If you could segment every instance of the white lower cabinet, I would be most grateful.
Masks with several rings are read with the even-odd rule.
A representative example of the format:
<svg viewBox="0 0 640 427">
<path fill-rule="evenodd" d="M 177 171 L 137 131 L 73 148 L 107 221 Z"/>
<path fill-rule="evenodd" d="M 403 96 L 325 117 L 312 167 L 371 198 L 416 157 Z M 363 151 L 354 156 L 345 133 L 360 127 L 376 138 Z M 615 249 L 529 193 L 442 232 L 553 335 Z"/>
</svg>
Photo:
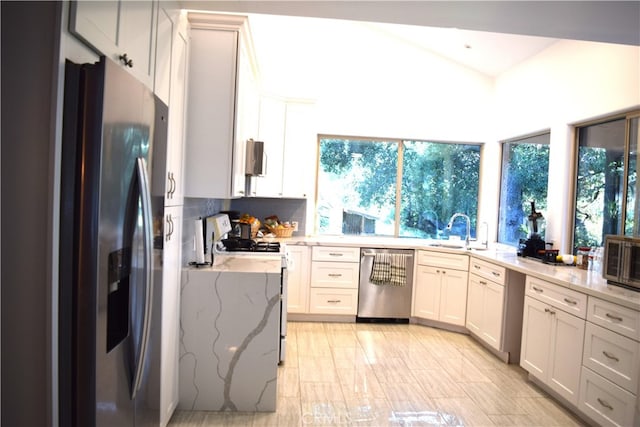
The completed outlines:
<svg viewBox="0 0 640 427">
<path fill-rule="evenodd" d="M 625 427 L 638 425 L 638 419 L 635 408 L 637 400 L 635 395 L 627 391 L 583 366 L 580 394 L 579 410 L 603 426 L 614 426 Z"/>
<path fill-rule="evenodd" d="M 323 314 L 356 315 L 357 311 L 359 274 L 359 248 L 347 247 L 336 247 L 314 246 L 312 250 L 311 272 L 309 306 L 309 313 L 316 314 Z"/>
<path fill-rule="evenodd" d="M 640 347 L 638 342 L 596 325 L 587 321 L 585 336 L 583 359 L 584 366 L 609 379 L 630 392 L 635 393 L 638 388 L 638 380 L 640 365 Z"/>
<path fill-rule="evenodd" d="M 470 270 L 467 301 L 467 313 L 466 326 L 469 331 L 497 353 L 505 362 L 518 363 L 519 359 L 522 325 L 522 308 L 524 297 L 524 274 L 507 270 L 502 266 L 478 259 L 472 258 L 470 264 Z"/>
<path fill-rule="evenodd" d="M 640 337 L 637 333 L 640 322 L 640 312 L 597 298 L 588 296 L 587 318 L 582 363 L 582 373 L 578 409 L 602 426 L 640 426 L 640 406 L 638 401 L 640 368 Z"/>
<path fill-rule="evenodd" d="M 324 288 L 311 288 L 310 293 L 310 308 L 309 312 L 313 314 L 327 314 L 350 315 L 355 315 L 357 311 L 357 307 L 358 289 Z"/>
<path fill-rule="evenodd" d="M 164 237 L 162 255 L 162 260 L 158 265 L 161 269 L 162 284 L 161 293 L 161 316 L 162 320 L 161 357 L 160 417 L 160 426 L 166 426 L 178 404 L 179 394 L 178 369 L 179 363 L 180 302 L 181 258 L 182 238 L 181 234 L 182 222 L 182 206 L 165 207 Z"/>
<path fill-rule="evenodd" d="M 309 271 L 310 257 L 310 251 L 308 247 L 304 246 L 291 246 L 287 245 L 287 251 L 291 260 L 291 268 L 288 269 L 288 275 L 287 310 L 288 313 L 307 313 L 309 310 L 309 287 L 310 275 Z"/>
<path fill-rule="evenodd" d="M 577 405 L 580 382 L 580 376 L 585 326 L 585 320 L 564 311 L 554 306 L 542 301 L 527 293 L 524 304 L 523 320 L 522 343 L 520 365 L 531 374 L 544 383 L 570 403 Z M 563 288 L 550 284 L 546 285 L 558 292 L 562 292 Z"/>
<path fill-rule="evenodd" d="M 416 269 L 413 316 L 444 322 L 450 324 L 464 326 L 466 313 L 466 301 L 468 272 L 423 265 L 418 265 Z"/>
<path fill-rule="evenodd" d="M 467 314 L 466 325 L 468 329 L 496 350 L 501 350 L 502 334 L 502 325 L 504 302 L 504 286 L 481 277 L 476 274 L 471 274 L 469 278 L 468 291 Z"/>
</svg>

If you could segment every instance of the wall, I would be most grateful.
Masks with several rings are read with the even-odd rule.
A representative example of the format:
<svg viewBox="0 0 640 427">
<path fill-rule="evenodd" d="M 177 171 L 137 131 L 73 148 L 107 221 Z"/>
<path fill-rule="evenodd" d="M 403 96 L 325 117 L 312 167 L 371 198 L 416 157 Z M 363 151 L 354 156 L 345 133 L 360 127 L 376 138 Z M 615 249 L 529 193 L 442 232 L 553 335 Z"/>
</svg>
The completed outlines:
<svg viewBox="0 0 640 427">
<path fill-rule="evenodd" d="M 298 221 L 298 232 L 294 232 L 294 236 L 302 236 L 313 233 L 313 225 L 311 222 L 307 227 L 307 203 L 313 203 L 313 201 L 307 202 L 307 199 L 287 199 L 265 198 L 244 198 L 231 201 L 230 208 L 241 213 L 248 213 L 259 218 L 262 222 L 267 216 L 277 215 L 281 221 Z"/>
<path fill-rule="evenodd" d="M 640 106 L 640 47 L 566 40 L 562 40 L 498 77 L 495 84 L 496 141 L 547 129 L 551 129 L 551 147 L 548 198 L 549 211 L 545 213 L 547 224 L 547 237 L 554 242 L 557 248 L 568 250 L 571 243 L 569 230 L 572 226 L 573 170 L 574 137 L 573 124 L 593 118 Z M 499 186 L 499 158 L 493 157 L 484 169 L 485 190 L 483 203 L 489 206 L 497 205 L 497 190 Z M 499 151 L 490 147 L 490 151 Z"/>
<path fill-rule="evenodd" d="M 60 33 L 60 4 L 53 2 L 1 2 L 2 122 L 1 134 L 2 142 L 2 293 L 1 321 L 2 327 L 2 426 L 50 426 L 55 418 L 55 359 L 50 348 L 55 345 L 52 330 L 56 315 L 52 308 L 56 293 L 52 283 L 51 249 L 56 227 L 52 210 L 53 137 L 56 83 L 57 37 L 51 36 Z"/>
<path fill-rule="evenodd" d="M 353 50 L 343 49 L 349 54 L 333 58 L 331 64 L 319 64 L 322 70 L 322 79 L 318 80 L 317 115 L 317 133 L 329 134 L 426 139 L 452 141 L 479 142 L 491 140 L 493 125 L 493 79 L 412 45 L 399 43 L 377 31 L 370 30 L 355 34 L 364 40 L 344 37 L 343 44 L 353 44 Z"/>
</svg>

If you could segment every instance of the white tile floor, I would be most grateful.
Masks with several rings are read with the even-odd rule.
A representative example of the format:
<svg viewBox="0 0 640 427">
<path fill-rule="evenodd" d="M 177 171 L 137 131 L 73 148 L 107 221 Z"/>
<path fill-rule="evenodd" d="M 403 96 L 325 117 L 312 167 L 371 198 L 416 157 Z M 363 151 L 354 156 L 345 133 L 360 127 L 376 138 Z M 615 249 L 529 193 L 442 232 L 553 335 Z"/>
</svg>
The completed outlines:
<svg viewBox="0 0 640 427">
<path fill-rule="evenodd" d="M 469 336 L 418 325 L 290 322 L 288 326 L 287 359 L 279 369 L 278 386 L 278 407 L 276 413 L 229 413 L 176 411 L 170 423 L 170 427 L 221 426 L 429 426 L 434 425 L 475 426 L 579 426 L 584 424 L 525 378 L 527 373 L 517 366 L 504 364 Z"/>
</svg>

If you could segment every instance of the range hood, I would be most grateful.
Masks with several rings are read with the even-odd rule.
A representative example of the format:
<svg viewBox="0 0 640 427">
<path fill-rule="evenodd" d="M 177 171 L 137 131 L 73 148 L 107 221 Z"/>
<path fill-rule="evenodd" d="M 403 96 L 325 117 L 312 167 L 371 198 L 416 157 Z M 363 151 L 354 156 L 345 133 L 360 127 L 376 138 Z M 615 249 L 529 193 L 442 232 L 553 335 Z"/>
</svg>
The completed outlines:
<svg viewBox="0 0 640 427">
<path fill-rule="evenodd" d="M 266 163 L 264 157 L 265 156 L 264 149 L 264 141 L 255 141 L 252 139 L 248 139 L 246 146 L 246 166 L 245 175 L 250 176 L 263 176 L 265 173 L 265 169 Z"/>
</svg>

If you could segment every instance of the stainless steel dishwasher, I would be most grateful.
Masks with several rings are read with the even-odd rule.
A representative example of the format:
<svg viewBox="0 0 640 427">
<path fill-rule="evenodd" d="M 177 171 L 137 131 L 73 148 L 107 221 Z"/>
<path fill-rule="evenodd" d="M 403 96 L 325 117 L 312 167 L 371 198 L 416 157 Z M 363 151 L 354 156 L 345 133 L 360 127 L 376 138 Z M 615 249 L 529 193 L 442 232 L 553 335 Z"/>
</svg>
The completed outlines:
<svg viewBox="0 0 640 427">
<path fill-rule="evenodd" d="M 411 312 L 412 287 L 413 283 L 413 263 L 414 250 L 362 248 L 360 256 L 360 273 L 358 307 L 356 321 L 363 322 L 369 321 L 408 322 Z M 406 254 L 406 283 L 402 286 L 396 286 L 388 284 L 377 284 L 371 283 L 370 279 L 376 254 Z"/>
</svg>

